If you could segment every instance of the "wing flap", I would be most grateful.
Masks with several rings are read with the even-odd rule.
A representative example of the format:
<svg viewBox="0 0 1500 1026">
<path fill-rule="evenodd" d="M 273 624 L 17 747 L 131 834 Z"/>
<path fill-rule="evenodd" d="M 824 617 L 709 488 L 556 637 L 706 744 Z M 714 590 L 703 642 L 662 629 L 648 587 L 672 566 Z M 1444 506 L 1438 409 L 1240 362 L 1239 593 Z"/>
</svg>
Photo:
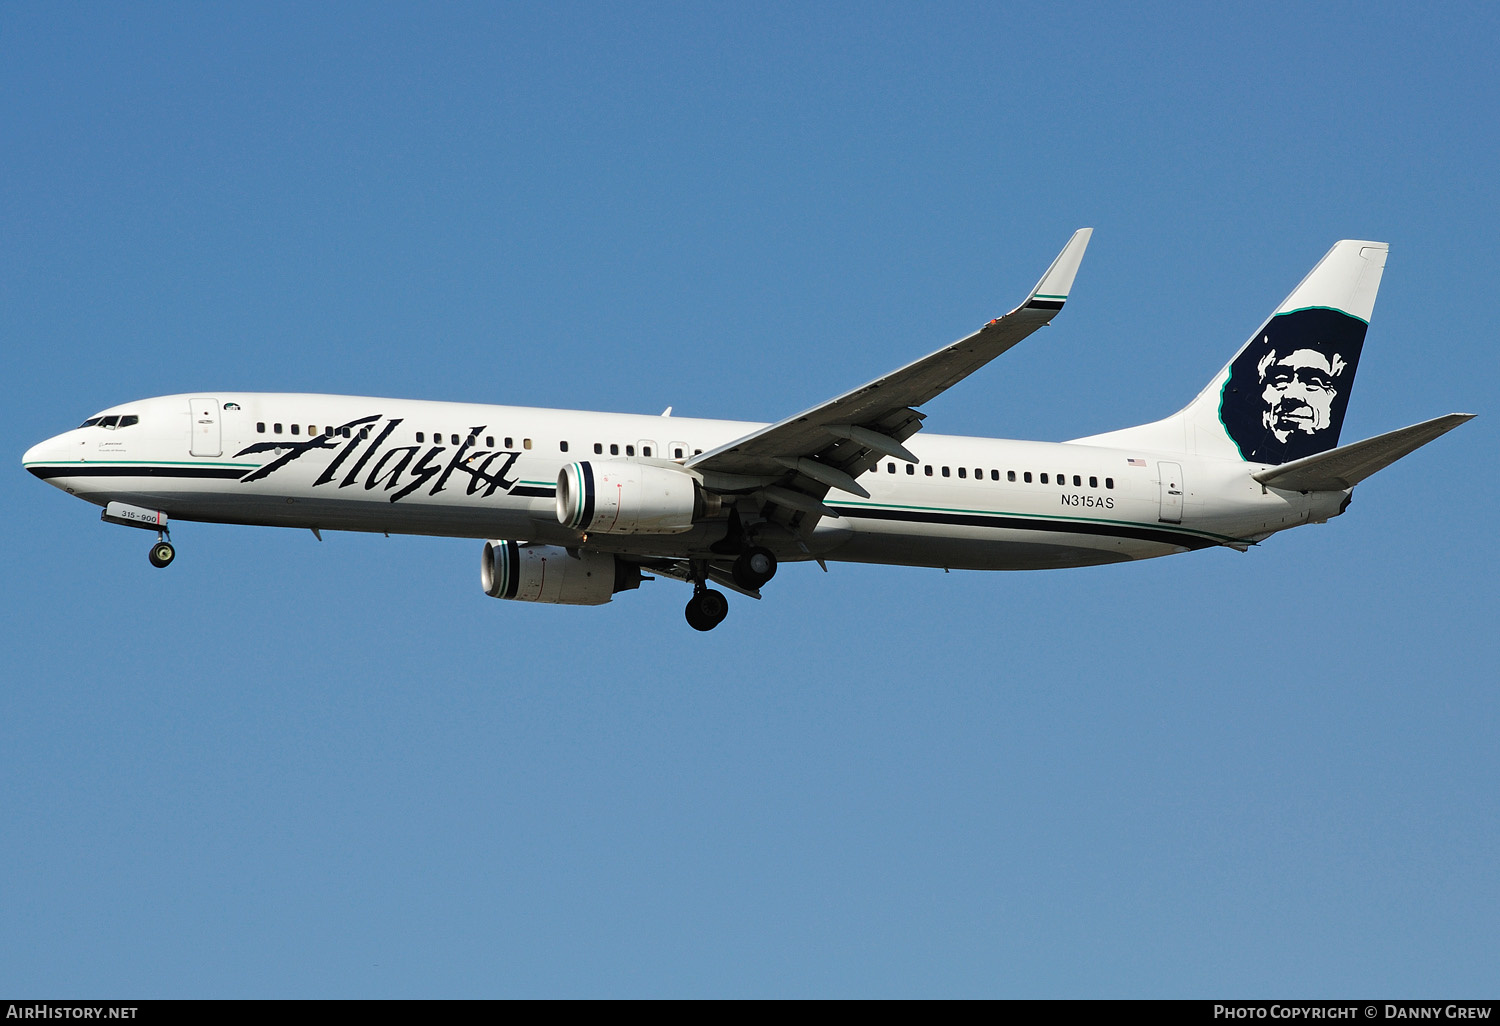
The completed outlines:
<svg viewBox="0 0 1500 1026">
<path fill-rule="evenodd" d="M 1334 491 L 1347 489 L 1467 421 L 1475 415 L 1453 413 L 1254 473 L 1254 480 L 1270 487 L 1299 491 Z"/>
</svg>

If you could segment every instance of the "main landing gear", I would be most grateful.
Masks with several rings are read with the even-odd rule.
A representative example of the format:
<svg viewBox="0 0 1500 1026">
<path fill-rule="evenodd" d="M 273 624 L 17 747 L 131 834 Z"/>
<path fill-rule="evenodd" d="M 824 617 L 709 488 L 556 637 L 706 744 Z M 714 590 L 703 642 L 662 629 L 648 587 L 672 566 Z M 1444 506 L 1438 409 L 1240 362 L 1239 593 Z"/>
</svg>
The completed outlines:
<svg viewBox="0 0 1500 1026">
<path fill-rule="evenodd" d="M 735 583 L 748 590 L 757 590 L 772 579 L 777 569 L 777 561 L 775 556 L 770 550 L 760 547 L 751 547 L 742 553 L 733 564 L 732 573 Z"/>
<path fill-rule="evenodd" d="M 697 631 L 709 631 L 722 622 L 728 615 L 728 602 L 725 595 L 707 586 L 707 561 L 693 561 L 691 581 L 695 592 L 685 608 L 686 620 Z M 760 547 L 752 547 L 742 552 L 732 565 L 731 572 L 735 584 L 748 591 L 756 591 L 775 575 L 777 567 L 776 557 L 771 551 Z"/>
<path fill-rule="evenodd" d="M 728 600 L 722 593 L 708 588 L 702 580 L 696 580 L 694 584 L 694 595 L 687 604 L 685 611 L 686 618 L 690 626 L 699 631 L 710 631 L 726 618 L 728 611 Z"/>
<path fill-rule="evenodd" d="M 694 589 L 693 595 L 685 607 L 685 616 L 690 626 L 699 631 L 710 631 L 724 620 L 728 613 L 728 600 L 722 593 L 706 587 L 708 561 L 694 560 L 690 564 L 690 579 Z"/>
</svg>

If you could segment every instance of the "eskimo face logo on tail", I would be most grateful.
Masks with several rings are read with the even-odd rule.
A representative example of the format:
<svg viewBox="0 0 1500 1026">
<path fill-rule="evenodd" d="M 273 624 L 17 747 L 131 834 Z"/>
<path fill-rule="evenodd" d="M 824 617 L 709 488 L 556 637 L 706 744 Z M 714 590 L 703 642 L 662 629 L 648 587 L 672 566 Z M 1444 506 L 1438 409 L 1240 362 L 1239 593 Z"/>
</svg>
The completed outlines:
<svg viewBox="0 0 1500 1026">
<path fill-rule="evenodd" d="M 1337 445 L 1367 326 L 1365 322 L 1336 310 L 1321 308 L 1294 311 L 1274 317 L 1262 332 L 1234 359 L 1220 399 L 1220 421 L 1245 460 L 1278 465 L 1331 449 Z"/>
<path fill-rule="evenodd" d="M 465 493 L 488 498 L 498 490 L 515 495 L 551 495 L 526 486 L 518 487 L 518 480 L 508 475 L 521 454 L 517 451 L 479 449 L 476 444 L 487 425 L 470 427 L 462 444 L 452 448 L 451 456 L 443 457 L 450 450 L 434 434 L 434 445 L 388 445 L 402 418 L 390 418 L 370 437 L 383 415 L 377 414 L 350 421 L 304 441 L 280 440 L 249 445 L 235 456 L 267 452 L 279 453 L 274 460 L 240 478 L 241 483 L 257 482 L 318 450 L 337 450 L 325 463 L 312 487 L 333 485 L 337 490 L 359 485 L 367 492 L 378 488 L 389 493 L 389 501 L 396 502 L 421 489 L 430 497 L 446 490 L 455 473 L 468 478 Z"/>
</svg>

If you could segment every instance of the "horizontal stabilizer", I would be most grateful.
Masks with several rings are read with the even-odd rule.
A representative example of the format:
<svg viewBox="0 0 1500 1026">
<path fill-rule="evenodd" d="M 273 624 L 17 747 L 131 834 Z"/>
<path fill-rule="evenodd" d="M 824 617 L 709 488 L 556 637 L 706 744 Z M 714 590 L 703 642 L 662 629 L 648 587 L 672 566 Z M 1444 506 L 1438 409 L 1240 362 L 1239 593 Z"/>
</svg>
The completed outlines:
<svg viewBox="0 0 1500 1026">
<path fill-rule="evenodd" d="M 1299 491 L 1336 491 L 1351 488 L 1366 478 L 1472 418 L 1473 414 L 1454 413 L 1264 470 L 1251 475 L 1261 484 L 1281 489 Z"/>
</svg>

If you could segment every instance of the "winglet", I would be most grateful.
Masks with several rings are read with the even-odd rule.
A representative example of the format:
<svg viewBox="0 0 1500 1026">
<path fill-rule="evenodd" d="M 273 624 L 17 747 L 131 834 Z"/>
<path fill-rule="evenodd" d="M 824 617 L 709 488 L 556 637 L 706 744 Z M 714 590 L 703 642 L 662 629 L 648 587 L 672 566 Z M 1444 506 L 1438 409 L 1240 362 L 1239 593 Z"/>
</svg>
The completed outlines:
<svg viewBox="0 0 1500 1026">
<path fill-rule="evenodd" d="M 1075 277 L 1092 234 L 1092 227 L 1077 230 L 1032 291 L 1023 308 L 1054 310 L 1061 309 L 1071 289 Z"/>
</svg>

